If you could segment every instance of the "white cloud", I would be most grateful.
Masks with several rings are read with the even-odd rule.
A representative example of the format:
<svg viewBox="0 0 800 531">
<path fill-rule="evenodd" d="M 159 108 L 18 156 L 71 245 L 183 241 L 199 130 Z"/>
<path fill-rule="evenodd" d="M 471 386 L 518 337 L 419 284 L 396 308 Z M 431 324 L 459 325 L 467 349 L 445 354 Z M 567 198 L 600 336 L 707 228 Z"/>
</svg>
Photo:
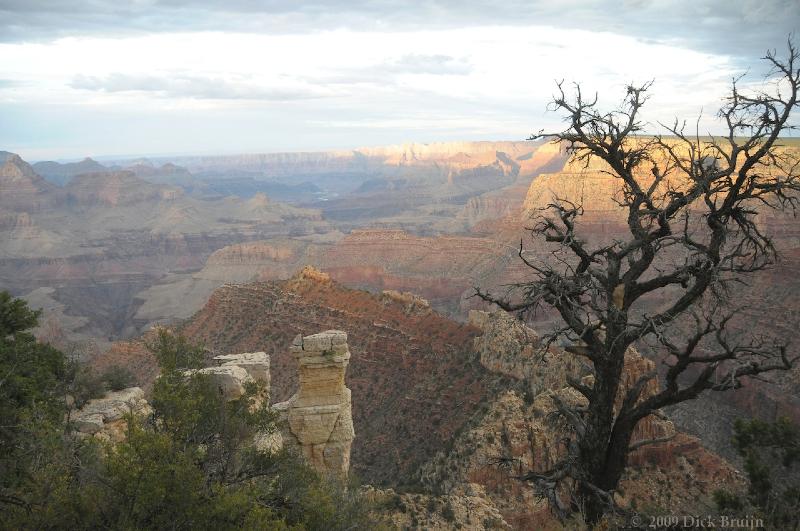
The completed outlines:
<svg viewBox="0 0 800 531">
<path fill-rule="evenodd" d="M 248 77 L 242 78 L 206 77 L 176 73 L 172 73 L 161 76 L 149 75 L 130 75 L 117 72 L 103 77 L 81 75 L 75 76 L 68 86 L 75 89 L 111 93 L 154 93 L 161 97 L 175 99 L 241 100 L 286 101 L 325 97 L 325 93 L 303 84 L 274 82 L 262 84 L 255 82 Z"/>
<path fill-rule="evenodd" d="M 439 133 L 442 139 L 490 134 L 497 138 L 520 138 L 542 127 L 557 127 L 560 118 L 544 112 L 557 78 L 581 82 L 611 106 L 621 97 L 626 83 L 656 80 L 650 118 L 669 122 L 675 114 L 693 118 L 701 108 L 713 109 L 738 69 L 732 58 L 610 33 L 539 26 L 488 26 L 457 29 L 377 32 L 342 30 L 295 34 L 266 35 L 216 32 L 198 33 L 164 33 L 121 38 L 73 37 L 46 43 L 0 43 L 0 70 L 11 83 L 0 83 L 0 104 L 44 108 L 55 105 L 81 119 L 50 125 L 65 138 L 85 138 L 84 152 L 132 153 L 153 151 L 158 140 L 163 151 L 202 150 L 232 151 L 286 145 L 286 134 L 296 135 L 298 150 L 371 144 L 370 130 L 407 139 L 407 131 Z M 124 117 L 139 113 L 168 113 L 194 111 L 196 119 L 182 127 L 178 122 L 161 138 L 141 129 L 144 125 Z M 22 136 L 33 134 L 25 124 L 4 123 L 0 132 L 0 143 L 9 148 L 23 144 Z M 111 146 L 101 132 L 109 128 L 128 138 L 116 138 Z M 248 115 L 262 120 L 241 127 Z M 198 124 L 207 123 L 207 134 L 197 130 Z M 220 136 L 219 129 L 230 129 L 232 134 Z M 183 137 L 193 139 L 190 145 L 180 142 Z"/>
</svg>

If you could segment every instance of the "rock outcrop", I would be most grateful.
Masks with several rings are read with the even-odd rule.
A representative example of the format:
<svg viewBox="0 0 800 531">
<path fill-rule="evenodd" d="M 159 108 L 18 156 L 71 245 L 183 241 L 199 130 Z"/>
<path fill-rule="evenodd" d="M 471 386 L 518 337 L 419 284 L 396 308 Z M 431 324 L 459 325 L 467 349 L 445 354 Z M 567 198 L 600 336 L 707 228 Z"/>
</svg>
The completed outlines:
<svg viewBox="0 0 800 531">
<path fill-rule="evenodd" d="M 256 352 L 254 353 L 246 353 L 227 355 L 222 355 L 212 358 L 221 366 L 235 366 L 244 369 L 250 377 L 257 381 L 264 383 L 268 387 L 270 383 L 270 357 L 264 352 Z"/>
<path fill-rule="evenodd" d="M 125 436 L 126 423 L 125 416 L 129 414 L 136 416 L 146 416 L 152 413 L 152 409 L 145 399 L 143 390 L 137 386 L 117 391 L 107 393 L 104 397 L 88 401 L 83 407 L 73 414 L 70 420 L 78 434 L 85 436 L 91 436 L 101 440 L 116 442 L 123 440 Z"/>
<path fill-rule="evenodd" d="M 513 529 L 559 529 L 547 503 L 533 488 L 513 477 L 529 471 L 546 472 L 564 455 L 564 438 L 569 436 L 568 430 L 558 422 L 552 398 L 556 394 L 567 404 L 579 404 L 583 398 L 570 388 L 544 391 L 531 402 L 513 391 L 504 392 L 491 402 L 486 413 L 469 426 L 455 439 L 451 450 L 438 456 L 420 469 L 419 478 L 424 485 L 449 493 L 456 492 L 466 484 L 478 484 L 483 486 L 486 498 Z M 711 493 L 721 487 L 740 489 L 741 480 L 736 471 L 726 462 L 703 447 L 697 439 L 679 432 L 671 442 L 640 449 L 631 456 L 631 463 L 620 487 L 617 502 L 630 507 L 632 503 L 678 509 L 690 514 L 707 506 Z M 653 419 L 653 423 L 663 423 L 665 428 L 673 429 L 668 421 Z"/>
<path fill-rule="evenodd" d="M 400 292 L 396 290 L 383 290 L 381 294 L 381 300 L 387 304 L 396 303 L 404 305 L 407 312 L 430 312 L 430 303 L 424 298 L 409 292 Z"/>
<path fill-rule="evenodd" d="M 351 391 L 345 386 L 344 377 L 350 357 L 346 333 L 338 330 L 330 330 L 305 337 L 297 336 L 290 349 L 299 366 L 299 391 L 287 401 L 274 406 L 283 416 L 283 444 L 297 446 L 310 464 L 321 473 L 346 477 L 350 466 L 350 453 L 352 442 L 355 436 L 352 418 Z"/>
<path fill-rule="evenodd" d="M 219 365 L 215 367 L 206 367 L 195 372 L 209 376 L 213 385 L 217 387 L 221 395 L 228 401 L 237 399 L 245 394 L 248 384 L 258 381 L 264 384 L 267 393 L 270 379 L 269 374 L 269 356 L 263 352 L 222 355 L 213 358 Z M 188 371 L 191 373 L 196 371 Z"/>
<path fill-rule="evenodd" d="M 571 406 L 586 407 L 586 399 L 566 384 L 568 377 L 592 381 L 577 356 L 554 344 L 543 350 L 537 333 L 505 311 L 486 312 L 472 311 L 469 324 L 483 331 L 483 335 L 474 339 L 476 353 L 485 368 L 520 381 L 525 392 L 505 391 L 488 403 L 488 412 L 474 418 L 456 438 L 450 451 L 441 453 L 420 469 L 418 478 L 425 485 L 448 493 L 470 482 L 483 485 L 488 499 L 514 529 L 541 529 L 552 524 L 548 503 L 537 497 L 536 492 L 512 477 L 528 471 L 544 472 L 565 456 L 563 441 L 571 435 L 566 426 L 556 421 L 556 400 Z M 661 415 L 652 415 L 639 422 L 632 441 L 660 439 L 664 442 L 639 448 L 630 455 L 628 472 L 620 489 L 618 503 L 625 505 L 644 501 L 692 511 L 709 502 L 707 494 L 722 485 L 739 487 L 739 477 L 729 464 L 704 448 L 697 439 L 680 432 Z M 626 354 L 617 408 L 626 392 L 641 376 L 654 370 L 655 364 L 631 348 Z M 658 391 L 657 382 L 652 382 L 642 392 L 643 399 Z M 661 483 L 650 481 L 649 477 L 658 477 Z"/>
<path fill-rule="evenodd" d="M 540 357 L 536 356 L 539 345 L 539 336 L 535 331 L 504 311 L 488 312 L 477 310 L 470 310 L 468 320 L 469 324 L 483 331 L 482 335 L 474 339 L 474 347 L 479 356 L 481 364 L 490 371 L 510 376 L 517 379 L 524 380 L 531 378 L 542 365 Z"/>
<path fill-rule="evenodd" d="M 195 371 L 210 378 L 212 385 L 218 389 L 220 394 L 228 401 L 237 399 L 245 394 L 247 384 L 253 382 L 253 380 L 245 369 L 234 365 L 225 365 L 223 366 L 206 368 Z"/>
</svg>

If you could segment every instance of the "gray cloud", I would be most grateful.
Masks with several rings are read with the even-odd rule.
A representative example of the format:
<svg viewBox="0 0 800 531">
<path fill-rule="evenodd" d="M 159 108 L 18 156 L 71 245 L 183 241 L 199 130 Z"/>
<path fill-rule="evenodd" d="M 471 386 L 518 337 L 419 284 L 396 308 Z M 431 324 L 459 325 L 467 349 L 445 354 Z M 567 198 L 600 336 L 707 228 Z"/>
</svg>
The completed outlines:
<svg viewBox="0 0 800 531">
<path fill-rule="evenodd" d="M 181 75 L 159 76 L 151 76 L 129 75 L 121 73 L 114 73 L 104 77 L 77 75 L 70 83 L 71 88 L 93 91 L 100 91 L 109 93 L 122 92 L 152 92 L 167 97 L 224 100 L 248 100 L 285 101 L 318 98 L 324 96 L 320 91 L 302 87 L 285 88 L 265 87 L 245 81 L 231 81 L 223 79 Z"/>
<path fill-rule="evenodd" d="M 220 30 L 275 33 L 304 32 L 343 27 L 360 30 L 391 30 L 462 27 L 488 24 L 517 25 L 541 24 L 567 28 L 616 32 L 651 40 L 673 43 L 711 52 L 750 57 L 761 55 L 767 48 L 780 46 L 789 32 L 800 29 L 800 3 L 796 0 L 637 0 L 507 0 L 501 3 L 482 0 L 438 0 L 416 4 L 400 0 L 311 0 L 300 2 L 285 0 L 139 0 L 128 2 L 113 0 L 94 0 L 79 2 L 72 0 L 0 0 L 0 40 L 14 41 L 51 39 L 58 36 L 87 34 L 110 35 L 172 31 Z M 624 51 L 609 51 L 621 54 L 620 60 L 624 60 Z"/>
</svg>

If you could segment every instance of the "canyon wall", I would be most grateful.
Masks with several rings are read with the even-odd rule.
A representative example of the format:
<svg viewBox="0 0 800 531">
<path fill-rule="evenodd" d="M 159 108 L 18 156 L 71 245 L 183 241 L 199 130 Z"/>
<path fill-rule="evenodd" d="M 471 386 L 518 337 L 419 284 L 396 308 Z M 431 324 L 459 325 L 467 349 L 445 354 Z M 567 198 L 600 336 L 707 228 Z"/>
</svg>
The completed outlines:
<svg viewBox="0 0 800 531">
<path fill-rule="evenodd" d="M 473 225 L 516 214 L 532 176 L 564 161 L 563 153 L 552 146 L 535 142 L 456 142 L 435 144 L 415 144 L 339 152 L 188 158 L 188 170 L 166 161 L 134 160 L 107 167 L 89 159 L 71 164 L 37 163 L 34 168 L 12 153 L 4 157 L 0 175 L 0 281 L 23 297 L 41 288 L 50 289 L 53 303 L 47 318 L 69 315 L 68 323 L 87 322 L 63 334 L 81 341 L 92 339 L 105 348 L 106 340 L 132 336 L 150 324 L 188 317 L 200 307 L 214 288 L 228 281 L 285 278 L 305 264 L 339 270 L 333 275 L 358 287 L 420 291 L 438 308 L 459 312 L 459 297 L 474 280 L 464 275 L 474 258 L 459 259 L 458 250 L 475 249 L 488 256 L 497 254 L 491 243 L 468 235 Z M 280 186 L 306 186 L 317 199 L 309 209 L 286 205 L 259 194 L 249 197 L 198 196 L 204 186 L 244 176 Z M 395 263 L 379 233 L 365 239 L 357 231 L 369 227 L 379 230 L 404 230 L 409 238 L 389 244 L 411 248 L 411 258 Z M 423 270 L 432 263 L 412 265 L 440 247 L 432 259 L 441 271 L 426 278 Z M 459 273 L 440 266 L 445 262 L 462 263 Z M 37 174 L 36 169 L 61 186 L 54 185 Z M 202 173 L 202 183 L 190 172 Z M 454 240 L 437 240 L 452 233 Z"/>
<path fill-rule="evenodd" d="M 87 319 L 82 325 L 67 331 L 65 335 L 82 340 L 92 339 L 102 344 L 106 339 L 134 335 L 140 328 L 133 315 L 142 301 L 135 295 L 172 272 L 200 269 L 212 252 L 228 244 L 292 234 L 301 236 L 325 227 L 318 211 L 287 206 L 258 196 L 249 199 L 227 198 L 216 200 L 202 200 L 188 196 L 178 187 L 151 184 L 126 171 L 96 171 L 75 176 L 63 187 L 47 182 L 17 155 L 9 155 L 0 166 L 0 287 L 11 290 L 15 296 L 31 296 L 31 302 L 37 302 L 36 290 L 47 289 L 57 313 Z M 47 307 L 45 318 L 53 317 Z M 64 320 L 65 326 L 77 320 Z"/>
</svg>

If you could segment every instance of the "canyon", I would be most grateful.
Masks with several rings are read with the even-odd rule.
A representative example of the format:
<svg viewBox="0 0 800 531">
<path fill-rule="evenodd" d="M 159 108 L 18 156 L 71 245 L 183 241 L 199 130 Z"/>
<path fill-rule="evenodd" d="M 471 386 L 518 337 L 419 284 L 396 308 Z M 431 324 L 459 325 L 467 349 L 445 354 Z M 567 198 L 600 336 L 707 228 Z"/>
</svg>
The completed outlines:
<svg viewBox="0 0 800 531">
<path fill-rule="evenodd" d="M 44 308 L 51 333 L 83 346 L 93 344 L 102 350 L 113 340 L 137 335 L 154 323 L 186 318 L 200 308 L 213 289 L 227 282 L 240 282 L 256 278 L 285 278 L 307 263 L 336 271 L 335 277 L 354 286 L 413 290 L 425 283 L 423 291 L 437 307 L 458 312 L 457 295 L 475 280 L 472 270 L 492 270 L 498 245 L 472 232 L 474 227 L 518 211 L 531 179 L 545 169 L 563 164 L 563 154 L 551 145 L 532 142 L 477 142 L 421 145 L 415 144 L 341 152 L 188 158 L 177 158 L 173 161 L 139 159 L 102 164 L 90 159 L 74 163 L 39 162 L 32 166 L 10 153 L 0 170 L 0 284 Z M 456 272 L 440 265 L 448 253 L 472 248 L 469 259 Z M 258 191 L 262 183 L 266 189 L 281 189 L 294 201 L 279 202 Z M 239 189 L 235 183 L 244 175 L 257 185 Z M 407 255 L 405 263 L 393 264 L 396 255 Z M 431 265 L 442 273 L 425 278 Z M 242 195 L 221 195 L 219 189 Z"/>
<path fill-rule="evenodd" d="M 424 488 L 427 499 L 397 493 L 404 506 L 448 529 L 438 514 L 423 515 L 426 505 L 461 507 L 465 498 L 481 506 L 485 517 L 515 528 L 550 525 L 547 507 L 491 460 L 505 457 L 517 467 L 540 469 L 558 456 L 557 432 L 545 424 L 554 394 L 573 400 L 564 384 L 567 374 L 585 376 L 561 345 L 552 345 L 545 358 L 535 355 L 537 339 L 551 330 L 556 317 L 543 312 L 522 323 L 472 298 L 475 286 L 500 291 L 526 278 L 527 269 L 518 256 L 521 246 L 533 257 L 548 259 L 549 246 L 528 236 L 526 229 L 554 197 L 569 198 L 583 205 L 579 234 L 590 241 L 607 241 L 625 232 L 625 221 L 613 199 L 619 190 L 601 165 L 568 161 L 562 147 L 530 142 L 487 142 L 397 146 L 343 152 L 176 158 L 171 160 L 121 161 L 99 168 L 93 160 L 70 165 L 29 165 L 11 153 L 0 168 L 0 284 L 46 311 L 38 335 L 75 351 L 99 371 L 116 364 L 132 370 L 145 394 L 158 370 L 140 335 L 156 324 L 170 325 L 206 347 L 210 365 L 214 357 L 264 350 L 271 357 L 272 403 L 290 402 L 297 386 L 295 338 L 331 329 L 346 331 L 350 358 L 345 387 L 351 391 L 353 438 L 350 469 L 377 488 Z M 636 452 L 619 503 L 643 503 L 697 510 L 716 487 L 743 484 L 731 438 L 734 419 L 755 417 L 772 421 L 784 415 L 800 422 L 800 375 L 797 368 L 764 381 L 749 381 L 737 392 L 714 393 L 667 410 L 665 419 L 647 420 L 641 428 L 648 435 L 676 434 L 670 443 Z M 771 236 L 782 257 L 777 265 L 736 289 L 732 302 L 743 309 L 730 326 L 741 335 L 755 329 L 765 338 L 786 340 L 800 324 L 800 226 L 792 214 L 763 210 L 758 213 L 758 228 Z M 646 370 L 663 370 L 663 362 L 647 344 L 628 360 L 627 381 Z M 262 193 L 267 187 L 281 191 L 283 202 Z M 652 297 L 644 310 L 656 310 L 663 301 Z M 789 141 L 787 149 L 800 151 L 800 143 Z"/>
</svg>

